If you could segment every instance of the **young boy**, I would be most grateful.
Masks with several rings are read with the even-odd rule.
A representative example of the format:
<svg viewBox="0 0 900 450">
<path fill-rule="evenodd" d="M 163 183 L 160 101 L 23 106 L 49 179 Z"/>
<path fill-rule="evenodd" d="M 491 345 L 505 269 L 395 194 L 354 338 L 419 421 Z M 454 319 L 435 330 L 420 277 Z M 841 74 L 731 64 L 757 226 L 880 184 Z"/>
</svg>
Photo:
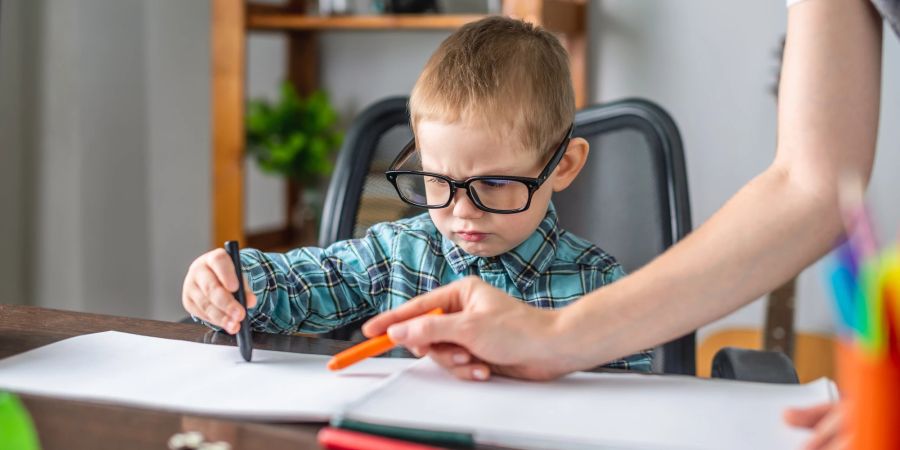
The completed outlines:
<svg viewBox="0 0 900 450">
<path fill-rule="evenodd" d="M 551 199 L 552 192 L 566 189 L 582 168 L 588 154 L 588 141 L 571 137 L 575 106 L 566 52 L 551 33 L 521 21 L 500 17 L 491 17 L 466 25 L 446 39 L 427 63 L 412 92 L 409 103 L 414 140 L 403 149 L 386 175 L 405 202 L 429 209 L 427 214 L 373 226 L 363 238 L 335 243 L 327 248 L 299 248 L 285 254 L 264 253 L 252 249 L 242 250 L 241 261 L 249 280 L 248 313 L 254 330 L 279 333 L 307 332 L 321 333 L 395 307 L 416 296 L 469 275 L 475 275 L 527 303 L 540 308 L 559 308 L 625 274 L 616 261 L 597 247 L 559 228 Z M 194 317 L 235 334 L 244 313 L 231 294 L 238 288 L 234 268 L 224 249 L 216 249 L 201 256 L 190 266 L 183 288 L 183 306 Z M 645 352 L 613 363 L 613 367 L 650 371 L 650 354 Z"/>
</svg>

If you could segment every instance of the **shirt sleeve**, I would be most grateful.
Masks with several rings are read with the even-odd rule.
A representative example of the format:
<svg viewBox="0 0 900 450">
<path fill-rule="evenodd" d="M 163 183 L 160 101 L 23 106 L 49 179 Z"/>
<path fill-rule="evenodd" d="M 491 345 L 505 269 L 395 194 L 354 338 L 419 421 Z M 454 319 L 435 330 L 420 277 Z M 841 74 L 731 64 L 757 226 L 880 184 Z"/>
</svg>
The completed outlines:
<svg viewBox="0 0 900 450">
<path fill-rule="evenodd" d="M 601 275 L 601 281 L 602 285 L 609 284 L 619 279 L 624 277 L 626 275 L 624 270 L 620 264 L 617 262 L 602 270 Z"/>
<path fill-rule="evenodd" d="M 363 238 L 338 242 L 326 248 L 309 247 L 299 248 L 286 253 L 266 253 L 253 249 L 242 250 L 241 259 L 244 272 L 248 277 L 251 288 L 257 297 L 257 306 L 248 310 L 253 330 L 284 334 L 298 332 L 323 333 L 379 312 L 379 300 L 386 288 L 390 270 L 390 255 L 393 230 L 387 223 L 374 226 Z"/>
<path fill-rule="evenodd" d="M 607 368 L 621 369 L 638 372 L 643 372 L 647 373 L 652 372 L 652 363 L 654 355 L 653 349 L 649 349 L 612 361 L 603 366 Z M 624 270 L 620 264 L 617 262 L 604 269 L 601 273 L 602 284 L 606 285 L 624 277 L 626 275 Z"/>
</svg>

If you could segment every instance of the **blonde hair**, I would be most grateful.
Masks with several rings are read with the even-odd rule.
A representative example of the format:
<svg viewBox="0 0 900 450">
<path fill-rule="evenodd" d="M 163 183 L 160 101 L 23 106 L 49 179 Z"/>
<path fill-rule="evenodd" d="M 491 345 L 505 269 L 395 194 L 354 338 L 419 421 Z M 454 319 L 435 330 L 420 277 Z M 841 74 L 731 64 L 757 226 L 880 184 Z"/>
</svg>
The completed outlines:
<svg viewBox="0 0 900 450">
<path fill-rule="evenodd" d="M 459 121 L 484 124 L 491 130 L 516 136 L 523 148 L 541 153 L 552 152 L 562 139 L 574 117 L 575 101 L 566 52 L 556 37 L 546 30 L 523 21 L 499 16 L 492 16 L 463 26 L 444 41 L 426 64 L 413 89 L 409 104 L 413 131 L 421 119 L 452 123 Z"/>
</svg>

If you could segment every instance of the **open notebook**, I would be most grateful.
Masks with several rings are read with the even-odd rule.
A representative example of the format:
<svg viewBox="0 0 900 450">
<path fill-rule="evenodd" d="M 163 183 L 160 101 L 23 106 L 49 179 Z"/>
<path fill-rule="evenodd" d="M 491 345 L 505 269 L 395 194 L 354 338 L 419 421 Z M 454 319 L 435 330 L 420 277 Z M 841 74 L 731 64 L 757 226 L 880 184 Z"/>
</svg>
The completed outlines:
<svg viewBox="0 0 900 450">
<path fill-rule="evenodd" d="M 387 433 L 398 432 L 406 438 L 416 429 L 421 437 L 438 436 L 463 444 L 475 442 L 521 448 L 639 448 L 644 449 L 701 448 L 796 448 L 808 434 L 788 428 L 781 421 L 781 411 L 787 406 L 808 405 L 835 399 L 833 384 L 825 379 L 805 385 L 779 385 L 698 379 L 678 376 L 577 373 L 552 382 L 539 383 L 496 378 L 486 383 L 457 381 L 428 360 L 375 358 L 334 374 L 326 370 L 326 356 L 256 350 L 253 363 L 244 363 L 236 348 L 110 332 L 74 337 L 0 361 L 0 389 L 29 393 L 237 418 L 301 421 L 323 421 L 334 416 L 336 425 Z"/>
<path fill-rule="evenodd" d="M 785 407 L 809 405 L 837 399 L 833 383 L 826 379 L 803 385 L 785 385 L 701 379 L 683 376 L 627 374 L 577 373 L 552 382 L 530 382 L 500 378 L 484 383 L 457 380 L 430 360 L 424 359 L 387 380 L 380 386 L 347 407 L 332 423 L 338 426 L 408 438 L 410 429 L 427 439 L 429 435 L 421 430 L 431 430 L 437 441 L 463 443 L 472 442 L 518 448 L 551 449 L 601 448 L 650 449 L 762 449 L 797 448 L 809 437 L 807 432 L 790 428 L 781 421 Z"/>
</svg>

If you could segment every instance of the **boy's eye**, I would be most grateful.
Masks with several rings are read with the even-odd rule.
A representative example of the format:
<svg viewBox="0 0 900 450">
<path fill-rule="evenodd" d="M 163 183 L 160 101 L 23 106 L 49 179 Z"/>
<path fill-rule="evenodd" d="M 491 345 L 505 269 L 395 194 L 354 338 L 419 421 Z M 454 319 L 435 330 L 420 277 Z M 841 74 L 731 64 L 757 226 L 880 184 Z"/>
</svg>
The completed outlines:
<svg viewBox="0 0 900 450">
<path fill-rule="evenodd" d="M 505 187 L 512 183 L 510 180 L 492 179 L 484 179 L 486 180 L 481 180 L 481 184 L 486 187 L 495 188 L 500 188 Z"/>
<path fill-rule="evenodd" d="M 446 182 L 442 179 L 435 177 L 426 177 L 426 183 L 444 183 Z"/>
</svg>

